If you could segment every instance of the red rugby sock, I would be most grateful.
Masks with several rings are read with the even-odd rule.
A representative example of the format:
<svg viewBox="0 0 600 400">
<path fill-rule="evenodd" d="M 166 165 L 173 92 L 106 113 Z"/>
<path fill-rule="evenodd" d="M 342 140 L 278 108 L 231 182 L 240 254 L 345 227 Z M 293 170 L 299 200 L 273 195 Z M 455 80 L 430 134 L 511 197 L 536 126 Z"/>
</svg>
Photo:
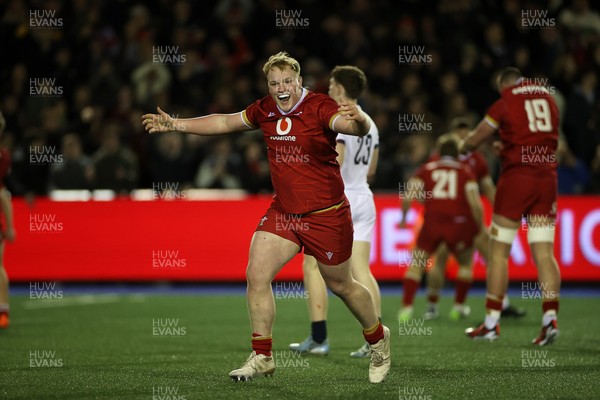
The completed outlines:
<svg viewBox="0 0 600 400">
<path fill-rule="evenodd" d="M 433 304 L 437 304 L 439 300 L 439 295 L 437 294 L 428 294 L 427 297 L 428 302 Z"/>
<path fill-rule="evenodd" d="M 463 304 L 465 301 L 469 290 L 471 286 L 471 281 L 458 278 L 456 281 L 455 304 Z"/>
<path fill-rule="evenodd" d="M 403 306 L 412 306 L 416 293 L 420 284 L 420 282 L 409 278 L 405 278 L 403 282 L 403 291 L 404 289 L 403 298 Z"/>
<path fill-rule="evenodd" d="M 252 349 L 258 354 L 262 354 L 266 356 L 271 356 L 272 342 L 272 336 L 263 336 L 257 333 L 252 333 Z"/>
<path fill-rule="evenodd" d="M 374 344 L 378 342 L 382 339 L 384 338 L 384 336 L 383 325 L 378 320 L 377 324 L 372 327 L 367 329 L 363 329 L 363 335 L 366 341 L 370 344 Z"/>
</svg>

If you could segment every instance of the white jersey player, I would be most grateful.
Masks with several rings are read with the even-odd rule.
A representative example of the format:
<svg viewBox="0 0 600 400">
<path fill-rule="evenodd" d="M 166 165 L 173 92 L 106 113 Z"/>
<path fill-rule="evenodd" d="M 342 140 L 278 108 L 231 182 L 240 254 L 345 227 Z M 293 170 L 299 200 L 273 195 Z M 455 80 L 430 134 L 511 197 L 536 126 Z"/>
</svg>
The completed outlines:
<svg viewBox="0 0 600 400">
<path fill-rule="evenodd" d="M 373 163 L 374 155 L 378 152 L 379 140 L 378 130 L 373 120 L 367 115 L 371 123 L 371 128 L 368 134 L 362 137 L 355 137 L 343 134 L 338 134 L 337 139 L 338 161 L 341 166 L 341 172 L 345 187 L 345 193 L 350 203 L 354 229 L 354 241 L 371 242 L 375 220 L 375 207 L 372 193 L 369 186 L 369 176 L 374 174 L 378 160 Z"/>
<path fill-rule="evenodd" d="M 352 274 L 355 279 L 369 289 L 373 297 L 378 315 L 381 319 L 381 300 L 379 287 L 369 268 L 370 245 L 376 218 L 376 212 L 372 193 L 368 184 L 374 177 L 378 161 L 379 132 L 374 122 L 368 115 L 372 127 L 367 135 L 360 138 L 338 133 L 336 149 L 345 187 L 345 194 L 350 204 L 354 230 L 353 244 L 351 262 Z M 303 268 L 305 289 L 308 294 L 309 311 L 311 322 L 311 335 L 303 342 L 290 344 L 290 349 L 303 353 L 326 355 L 329 351 L 329 343 L 327 339 L 326 322 L 328 302 L 326 285 L 320 274 L 314 257 L 304 255 Z M 347 102 L 357 103 L 358 98 L 366 88 L 366 77 L 359 68 L 352 66 L 337 66 L 332 72 L 329 88 L 329 95 L 339 101 L 343 99 Z M 366 343 L 358 350 L 350 354 L 354 357 L 369 357 L 370 347 Z"/>
</svg>

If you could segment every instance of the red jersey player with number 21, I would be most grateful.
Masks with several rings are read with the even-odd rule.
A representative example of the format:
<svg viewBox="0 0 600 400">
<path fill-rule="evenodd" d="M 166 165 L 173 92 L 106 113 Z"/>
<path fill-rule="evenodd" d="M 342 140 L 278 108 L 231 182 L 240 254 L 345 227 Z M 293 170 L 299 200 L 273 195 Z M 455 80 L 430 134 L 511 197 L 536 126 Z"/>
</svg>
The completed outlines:
<svg viewBox="0 0 600 400">
<path fill-rule="evenodd" d="M 337 132 L 358 136 L 368 134 L 370 122 L 355 104 L 341 102 L 340 107 L 330 96 L 311 92 L 302 87 L 299 63 L 284 51 L 270 57 L 263 67 L 270 95 L 253 103 L 243 111 L 232 114 L 214 114 L 198 118 L 174 119 L 158 108 L 159 114 L 147 114 L 142 117 L 144 126 L 150 133 L 177 131 L 200 135 L 219 135 L 261 128 L 266 143 L 275 196 L 271 206 L 260 220 L 251 241 L 247 271 L 247 300 L 252 332 L 252 352 L 243 365 L 228 374 L 235 381 L 245 381 L 257 376 L 274 374 L 275 364 L 272 354 L 272 327 L 275 315 L 275 306 L 271 283 L 278 272 L 303 248 L 305 254 L 315 256 L 320 271 L 328 287 L 341 298 L 363 327 L 363 335 L 371 347 L 371 360 L 369 368 L 369 381 L 376 384 L 384 380 L 390 370 L 390 331 L 379 322 L 370 291 L 352 277 L 349 260 L 352 252 L 353 230 L 349 204 L 344 194 L 344 187 L 335 149 Z"/>
</svg>

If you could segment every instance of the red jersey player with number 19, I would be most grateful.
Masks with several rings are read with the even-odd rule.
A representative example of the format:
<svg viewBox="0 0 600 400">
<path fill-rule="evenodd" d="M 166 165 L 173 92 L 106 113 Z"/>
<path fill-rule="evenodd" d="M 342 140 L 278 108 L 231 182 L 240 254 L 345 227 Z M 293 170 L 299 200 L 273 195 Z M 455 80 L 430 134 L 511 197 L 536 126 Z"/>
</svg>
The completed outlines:
<svg viewBox="0 0 600 400">
<path fill-rule="evenodd" d="M 414 298 L 424 273 L 431 265 L 429 257 L 440 245 L 445 244 L 450 252 L 454 254 L 459 264 L 460 271 L 470 271 L 473 257 L 473 245 L 475 237 L 483 228 L 483 212 L 477 183 L 470 169 L 458 161 L 458 139 L 455 134 L 442 135 L 438 141 L 440 159 L 421 166 L 409 181 L 407 190 L 402 192 L 402 217 L 401 224 L 404 228 L 406 215 L 413 200 L 420 200 L 424 206 L 424 219 L 408 269 L 404 276 L 403 285 L 404 291 L 402 305 L 398 318 L 401 324 L 412 317 Z"/>
<path fill-rule="evenodd" d="M 554 244 L 557 190 L 557 179 L 555 153 L 558 143 L 558 110 L 548 88 L 522 77 L 521 72 L 512 66 L 501 70 L 497 78 L 497 85 L 502 97 L 492 105 L 484 119 L 463 143 L 462 150 L 467 151 L 474 149 L 498 130 L 503 146 L 500 155 L 502 162 L 502 171 L 497 188 L 491 227 L 490 260 L 488 267 L 486 314 L 485 321 L 479 327 L 466 329 L 467 336 L 474 339 L 495 340 L 499 335 L 499 323 L 502 301 L 507 289 L 508 259 L 512 243 L 523 218 L 528 222 L 528 240 L 538 272 L 543 312 L 541 333 L 533 340 L 533 344 L 542 346 L 551 343 L 558 337 L 557 316 L 559 305 L 560 273 L 553 251 Z"/>
<path fill-rule="evenodd" d="M 159 114 L 147 114 L 142 117 L 144 126 L 150 133 L 176 131 L 201 135 L 215 135 L 261 128 L 266 142 L 275 195 L 273 203 L 259 222 L 251 242 L 247 273 L 247 301 L 252 331 L 252 352 L 241 368 L 231 371 L 229 375 L 234 381 L 244 381 L 258 376 L 274 374 L 275 364 L 271 353 L 272 343 L 272 329 L 275 313 L 275 306 L 271 283 L 278 271 L 304 247 L 304 253 L 316 257 L 320 272 L 328 287 L 341 298 L 363 327 L 363 335 L 371 347 L 371 362 L 369 368 L 369 381 L 379 383 L 386 377 L 390 367 L 390 332 L 379 322 L 369 290 L 352 278 L 349 260 L 352 248 L 353 230 L 349 206 L 345 196 L 335 148 L 336 132 L 359 136 L 368 134 L 370 122 L 355 104 L 345 103 L 338 104 L 327 95 L 313 93 L 301 87 L 300 64 L 283 51 L 270 57 L 263 67 L 269 90 L 269 96 L 257 101 L 241 112 L 233 114 L 214 114 L 198 118 L 174 119 L 158 108 Z"/>
</svg>

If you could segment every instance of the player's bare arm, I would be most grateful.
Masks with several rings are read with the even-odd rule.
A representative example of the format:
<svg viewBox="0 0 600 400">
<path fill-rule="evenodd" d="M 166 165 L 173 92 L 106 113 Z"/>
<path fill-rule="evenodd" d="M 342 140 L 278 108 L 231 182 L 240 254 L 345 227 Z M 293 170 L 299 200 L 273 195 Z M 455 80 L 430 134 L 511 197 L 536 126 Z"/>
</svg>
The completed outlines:
<svg viewBox="0 0 600 400">
<path fill-rule="evenodd" d="M 5 187 L 0 190 L 0 206 L 5 217 L 6 221 L 6 226 L 5 238 L 9 241 L 13 241 L 15 238 L 15 232 L 14 228 L 12 207 L 11 200 L 11 194 Z"/>
<path fill-rule="evenodd" d="M 338 110 L 340 114 L 340 117 L 335 119 L 332 129 L 336 132 L 356 136 L 365 136 L 369 131 L 371 126 L 369 120 L 361 109 L 355 104 L 342 100 L 337 104 L 341 104 Z"/>
<path fill-rule="evenodd" d="M 483 217 L 483 208 L 479 194 L 479 189 L 477 183 L 474 181 L 469 181 L 465 186 L 465 191 L 467 202 L 468 202 L 474 219 L 476 223 L 480 228 L 481 230 L 485 229 Z"/>
<path fill-rule="evenodd" d="M 493 207 L 496 189 L 495 185 L 492 179 L 489 175 L 487 175 L 481 179 L 479 183 L 482 190 L 483 194 L 487 197 Z"/>
<path fill-rule="evenodd" d="M 338 153 L 338 157 L 337 155 L 336 159 L 340 167 L 342 166 L 344 161 L 345 155 L 345 144 L 341 142 L 337 142 L 336 145 L 336 152 Z"/>
<path fill-rule="evenodd" d="M 372 158 L 367 175 L 367 181 L 370 185 L 371 184 L 373 183 L 375 178 L 378 161 L 379 149 L 380 148 L 376 147 L 373 152 Z"/>
<path fill-rule="evenodd" d="M 493 127 L 484 119 L 478 125 L 474 130 L 470 132 L 465 139 L 461 142 L 460 147 L 460 152 L 464 154 L 469 152 L 475 149 L 485 141 L 491 137 L 495 133 L 497 129 Z"/>
<path fill-rule="evenodd" d="M 250 128 L 242 121 L 241 112 L 232 114 L 213 114 L 206 116 L 182 119 L 178 118 L 173 118 L 157 106 L 157 114 L 148 113 L 142 116 L 142 123 L 145 129 L 150 133 L 178 132 L 189 133 L 199 135 L 218 135 L 249 130 Z"/>
<path fill-rule="evenodd" d="M 409 179 L 408 183 L 408 187 L 403 196 L 401 193 L 401 205 L 402 213 L 401 217 L 400 226 L 402 228 L 406 227 L 406 216 L 410 208 L 413 199 L 423 199 L 422 192 L 420 188 L 424 186 L 424 182 L 420 179 L 414 177 Z"/>
</svg>

